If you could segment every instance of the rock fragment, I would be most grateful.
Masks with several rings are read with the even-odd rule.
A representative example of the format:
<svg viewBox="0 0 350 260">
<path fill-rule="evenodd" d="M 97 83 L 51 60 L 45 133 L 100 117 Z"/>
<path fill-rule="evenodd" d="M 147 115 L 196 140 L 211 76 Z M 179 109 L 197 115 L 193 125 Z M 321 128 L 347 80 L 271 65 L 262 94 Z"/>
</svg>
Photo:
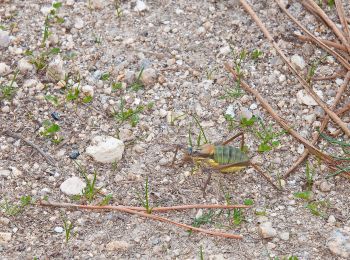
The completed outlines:
<svg viewBox="0 0 350 260">
<path fill-rule="evenodd" d="M 74 195 L 81 195 L 83 190 L 86 186 L 86 183 L 81 180 L 80 178 L 76 177 L 71 177 L 63 182 L 60 186 L 60 190 L 65 194 L 69 196 Z"/>
<path fill-rule="evenodd" d="M 277 234 L 276 230 L 272 227 L 272 223 L 268 221 L 260 224 L 258 230 L 260 235 L 264 238 L 271 238 L 276 236 Z"/>
<path fill-rule="evenodd" d="M 93 157 L 94 160 L 103 163 L 111 163 L 119 161 L 122 157 L 124 150 L 124 145 L 123 141 L 120 140 L 113 137 L 107 136 L 97 136 L 93 138 L 91 146 L 87 147 L 86 152 L 89 156 Z"/>
</svg>

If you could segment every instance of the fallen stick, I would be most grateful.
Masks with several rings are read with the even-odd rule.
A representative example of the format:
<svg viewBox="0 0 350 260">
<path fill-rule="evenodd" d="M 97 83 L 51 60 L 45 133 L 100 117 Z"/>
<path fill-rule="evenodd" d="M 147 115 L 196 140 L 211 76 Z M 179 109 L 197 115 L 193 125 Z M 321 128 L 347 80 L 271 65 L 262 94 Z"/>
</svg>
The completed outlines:
<svg viewBox="0 0 350 260">
<path fill-rule="evenodd" d="M 30 146 L 39 152 L 44 158 L 51 166 L 56 166 L 54 159 L 49 155 L 45 153 L 42 149 L 30 141 L 26 139 L 20 135 L 9 130 L 4 130 L 3 133 L 11 137 L 19 139 L 26 143 L 26 144 Z"/>
<path fill-rule="evenodd" d="M 345 14 L 343 5 L 341 1 L 339 0 L 335 0 L 335 3 L 339 19 L 342 25 L 344 36 L 345 39 L 347 44 L 347 50 L 350 55 L 350 33 L 349 28 L 347 23 Z"/>
<path fill-rule="evenodd" d="M 350 110 L 350 103 L 349 103 L 340 109 L 336 111 L 337 116 L 338 115 L 341 115 Z"/>
<path fill-rule="evenodd" d="M 347 49 L 350 54 L 350 47 L 348 42 L 347 41 L 347 40 L 343 34 L 338 28 L 333 21 L 329 19 L 329 18 L 325 13 L 317 4 L 317 3 L 312 0 L 305 0 L 301 2 L 305 2 L 306 1 L 313 9 L 317 14 L 327 25 L 334 33 L 342 43 Z M 337 9 L 338 11 L 338 6 Z"/>
<path fill-rule="evenodd" d="M 343 45 L 339 43 L 334 42 L 329 40 L 319 39 L 321 38 L 316 38 L 317 40 L 330 47 L 332 47 L 343 51 L 347 51 L 346 47 Z M 304 41 L 312 41 L 314 40 L 310 37 L 302 35 L 294 34 L 299 40 Z"/>
<path fill-rule="evenodd" d="M 262 96 L 255 90 L 250 87 L 245 81 L 241 80 L 240 79 L 241 86 L 242 88 L 248 92 L 249 92 L 254 95 L 257 100 L 259 101 L 262 106 L 280 125 L 280 126 L 293 136 L 295 138 L 305 145 L 306 148 L 313 154 L 317 157 L 321 158 L 322 159 L 327 163 L 333 166 L 336 162 L 329 156 L 325 154 L 310 143 L 303 137 L 301 136 L 294 130 L 279 116 Z M 236 81 L 238 77 L 238 76 L 236 72 L 231 68 L 229 64 L 225 63 L 225 66 L 226 70 L 230 72 L 233 76 Z"/>
<path fill-rule="evenodd" d="M 243 237 L 242 235 L 232 234 L 222 232 L 206 230 L 207 229 L 198 228 L 184 224 L 173 221 L 166 218 L 151 214 L 134 210 L 128 207 L 122 206 L 98 206 L 84 205 L 65 203 L 56 203 L 52 202 L 40 201 L 37 205 L 49 207 L 72 208 L 84 209 L 97 210 L 95 209 L 113 210 L 123 212 L 140 216 L 163 222 L 169 223 L 174 225 L 188 230 L 195 231 L 215 236 L 227 238 L 238 239 L 242 239 Z"/>
<path fill-rule="evenodd" d="M 324 76 L 314 77 L 313 76 L 312 81 L 319 81 L 330 80 L 344 76 L 345 76 L 345 71 L 340 71 L 342 72 L 337 72 L 332 75 L 328 76 Z"/>
<path fill-rule="evenodd" d="M 247 11 L 263 32 L 265 36 L 273 46 L 279 54 L 290 69 L 295 75 L 303 86 L 305 90 L 323 109 L 330 117 L 344 132 L 344 133 L 350 137 L 350 130 L 344 122 L 332 111 L 328 107 L 319 97 L 309 85 L 306 81 L 296 70 L 292 65 L 279 47 L 276 43 L 259 18 L 249 5 L 245 0 L 240 0 L 240 2 L 243 6 L 246 11 Z M 350 71 L 350 64 L 347 64 L 349 69 Z M 282 8 L 287 12 L 285 8 L 281 7 Z M 281 4 L 278 2 L 277 0 L 278 4 Z M 328 49 L 329 48 L 325 45 Z"/>
<path fill-rule="evenodd" d="M 334 110 L 338 104 L 341 98 L 341 97 L 345 90 L 349 82 L 350 78 L 350 70 L 346 75 L 346 76 L 343 83 L 339 88 L 334 101 L 331 107 L 332 110 Z M 288 178 L 293 171 L 306 159 L 310 151 L 306 150 L 303 153 L 293 165 L 288 170 L 284 176 L 284 178 Z M 330 116 L 326 115 L 321 124 L 319 131 L 319 133 L 314 136 L 312 142 L 310 142 L 314 145 L 316 144 L 321 132 L 323 132 L 327 125 L 329 121 L 329 117 Z"/>
<path fill-rule="evenodd" d="M 348 61 L 341 56 L 341 55 L 330 48 L 325 44 L 318 40 L 318 38 L 316 37 L 310 32 L 297 20 L 289 13 L 280 1 L 276 0 L 275 0 L 276 2 L 285 14 L 296 24 L 318 45 L 322 48 L 327 52 L 334 56 L 347 70 L 350 70 L 350 65 Z"/>
</svg>

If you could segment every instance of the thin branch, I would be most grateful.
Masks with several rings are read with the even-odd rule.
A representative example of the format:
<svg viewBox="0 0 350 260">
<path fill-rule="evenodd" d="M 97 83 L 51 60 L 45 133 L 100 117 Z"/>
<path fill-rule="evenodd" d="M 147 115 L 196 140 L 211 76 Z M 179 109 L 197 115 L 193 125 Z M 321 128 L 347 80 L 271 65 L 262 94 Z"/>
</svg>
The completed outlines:
<svg viewBox="0 0 350 260">
<path fill-rule="evenodd" d="M 331 107 L 332 110 L 334 110 L 338 104 L 341 98 L 341 97 L 345 90 L 349 82 L 350 78 L 350 70 L 346 75 L 346 76 L 343 83 L 339 88 L 333 103 Z M 288 178 L 293 171 L 306 159 L 310 151 L 306 150 L 303 153 L 295 163 L 288 170 L 284 176 L 284 178 Z M 329 117 L 330 116 L 326 115 L 322 122 L 321 127 L 320 125 L 319 133 L 314 136 L 312 143 L 314 145 L 316 144 L 318 139 L 321 132 L 323 132 L 327 125 L 329 121 Z"/>
<path fill-rule="evenodd" d="M 346 47 L 343 45 L 339 43 L 334 42 L 329 40 L 326 40 L 314 37 L 317 39 L 317 40 L 330 47 L 332 47 L 343 51 L 347 51 Z M 299 40 L 304 41 L 308 41 L 310 42 L 314 40 L 310 37 L 303 35 L 294 34 Z"/>
<path fill-rule="evenodd" d="M 350 70 L 350 66 L 349 62 L 345 59 L 339 54 L 330 48 L 325 44 L 321 41 L 320 41 L 310 32 L 297 20 L 289 13 L 280 1 L 276 0 L 275 1 L 279 6 L 291 20 L 299 26 L 313 41 L 326 51 L 332 55 L 348 70 Z"/>
<path fill-rule="evenodd" d="M 324 76 L 314 77 L 313 76 L 312 81 L 319 81 L 330 80 L 341 77 L 345 76 L 345 71 L 340 71 L 333 74 L 334 75 Z"/>
<path fill-rule="evenodd" d="M 306 81 L 296 70 L 289 61 L 272 37 L 256 14 L 245 0 L 240 0 L 240 1 L 244 8 L 250 15 L 258 25 L 263 32 L 265 36 L 270 42 L 282 58 L 287 65 L 288 65 L 290 69 L 295 75 L 303 86 L 306 91 L 323 109 L 338 126 L 343 130 L 346 135 L 350 136 L 350 130 L 344 122 L 332 111 L 328 107 L 319 97 L 309 85 Z M 287 13 L 287 11 L 281 4 L 281 8 L 283 8 Z M 350 64 L 347 64 L 349 69 L 350 71 Z M 330 48 L 325 45 L 328 49 Z"/>
<path fill-rule="evenodd" d="M 336 114 L 339 115 L 343 114 L 350 110 L 350 103 L 349 103 L 340 109 L 336 111 Z"/>
<path fill-rule="evenodd" d="M 260 102 L 262 106 L 281 126 L 284 129 L 289 133 L 295 138 L 305 145 L 305 146 L 310 152 L 311 153 L 318 157 L 322 159 L 329 164 L 333 165 L 337 163 L 329 156 L 325 154 L 310 143 L 303 137 L 301 136 L 294 130 L 279 116 L 262 96 L 255 90 L 250 87 L 245 81 L 241 80 L 241 87 L 248 92 L 249 92 L 254 95 L 256 99 Z M 237 73 L 233 70 L 229 64 L 225 63 L 225 66 L 226 70 L 230 72 L 233 76 L 235 80 L 238 78 Z"/>
<path fill-rule="evenodd" d="M 348 42 L 347 41 L 347 40 L 343 34 L 338 28 L 333 21 L 329 19 L 329 18 L 325 13 L 317 4 L 317 3 L 312 0 L 305 0 L 301 2 L 305 2 L 306 1 L 313 9 L 331 29 L 338 38 L 347 49 L 350 54 L 350 47 Z"/>
<path fill-rule="evenodd" d="M 39 152 L 50 165 L 55 166 L 56 166 L 56 164 L 53 158 L 49 155 L 45 153 L 42 149 L 32 142 L 26 139 L 20 135 L 9 130 L 4 130 L 3 133 L 11 137 L 19 139 L 26 143 L 26 144 L 30 146 Z"/>
<path fill-rule="evenodd" d="M 342 25 L 343 29 L 344 36 L 347 44 L 347 48 L 349 55 L 350 53 L 350 33 L 349 28 L 347 23 L 345 14 L 343 5 L 341 1 L 339 0 L 335 0 L 336 7 L 338 15 L 339 18 Z"/>
<path fill-rule="evenodd" d="M 98 209 L 102 209 L 102 207 L 107 210 L 114 210 L 127 213 L 132 214 L 159 221 L 168 223 L 188 230 L 195 231 L 215 236 L 227 238 L 238 239 L 242 239 L 243 236 L 235 234 L 231 234 L 222 232 L 206 230 L 207 229 L 198 228 L 188 225 L 176 222 L 172 220 L 152 214 L 147 213 L 134 210 L 124 206 L 96 206 L 84 205 L 65 203 L 58 203 L 41 201 L 38 205 L 43 206 L 53 207 L 68 208 L 73 208 L 93 210 Z"/>
</svg>

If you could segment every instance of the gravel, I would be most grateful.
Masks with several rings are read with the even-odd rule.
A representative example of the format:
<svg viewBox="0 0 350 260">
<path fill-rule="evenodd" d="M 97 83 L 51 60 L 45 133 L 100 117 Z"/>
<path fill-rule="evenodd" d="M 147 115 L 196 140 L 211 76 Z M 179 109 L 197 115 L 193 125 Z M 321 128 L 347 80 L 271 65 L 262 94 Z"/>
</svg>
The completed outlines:
<svg viewBox="0 0 350 260">
<path fill-rule="evenodd" d="M 105 1 L 101 0 L 81 1 L 65 0 L 55 14 L 64 20 L 62 24 L 54 17 L 50 20 L 48 40 L 42 45 L 45 18 L 52 9 L 50 1 L 12 1 L 2 1 L 0 9 L 0 85 L 9 85 L 18 69 L 13 96 L 5 99 L 0 95 L 0 180 L 1 187 L 0 254 L 5 259 L 22 259 L 24 255 L 40 259 L 197 259 L 202 247 L 205 259 L 269 259 L 296 256 L 300 259 L 331 259 L 349 257 L 349 181 L 339 176 L 325 180 L 330 172 L 326 165 L 312 156 L 307 159 L 315 182 L 311 188 L 314 197 L 310 202 L 297 198 L 293 194 L 307 189 L 304 163 L 286 180 L 280 180 L 285 192 L 277 192 L 251 166 L 233 174 L 213 174 L 204 199 L 202 189 L 209 169 L 197 169 L 181 159 L 191 136 L 194 144 L 200 131 L 192 115 L 198 119 L 209 141 L 219 144 L 243 130 L 250 158 L 276 181 L 293 165 L 306 148 L 285 133 L 277 137 L 279 144 L 270 151 L 261 153 L 257 150 L 262 141 L 255 128 L 239 126 L 241 117 L 259 116 L 275 134 L 283 131 L 269 116 L 258 101 L 247 92 L 236 96 L 230 92 L 237 85 L 223 68 L 224 61 L 234 65 L 238 54 L 245 49 L 249 56 L 241 63 L 241 71 L 249 84 L 262 95 L 283 119 L 308 140 L 312 139 L 325 116 L 324 112 L 302 88 L 237 1 Z M 122 213 L 41 207 L 33 204 L 21 208 L 21 196 L 29 195 L 36 201 L 43 199 L 64 203 L 88 203 L 86 198 L 74 201 L 87 184 L 78 165 L 84 167 L 90 181 L 95 171 L 98 192 L 92 204 L 101 204 L 105 195 L 112 194 L 111 205 L 142 206 L 145 182 L 148 178 L 151 206 L 164 206 L 212 203 L 242 203 L 247 199 L 254 201 L 252 208 L 243 210 L 242 223 L 233 225 L 233 213 L 213 211 L 219 215 L 201 227 L 226 232 L 243 234 L 243 241 L 229 240 L 186 231 L 168 224 Z M 302 43 L 292 37 L 298 30 L 279 10 L 274 1 L 255 1 L 249 1 L 284 52 L 293 62 L 301 74 L 306 75 L 312 63 L 324 56 L 324 52 L 309 43 Z M 334 40 L 329 30 L 296 1 L 290 3 L 290 12 L 319 37 Z M 313 88 L 330 105 L 343 77 L 333 80 L 314 82 Z M 205 218 L 210 210 L 196 210 L 161 213 L 162 216 L 191 225 L 196 217 Z M 341 69 L 333 58 L 325 58 L 316 71 L 316 77 L 328 76 Z M 49 164 L 36 149 L 19 139 L 2 134 L 3 128 L 16 132 L 54 159 L 54 164 Z M 316 144 L 327 153 L 341 156 L 342 150 L 321 140 Z M 54 122 L 60 129 L 45 136 L 39 132 L 46 121 Z M 66 244 L 62 217 L 72 222 L 71 238 Z M 5 202 L 20 207 L 19 213 L 12 214 Z M 263 55 L 254 61 L 249 55 L 258 48 Z M 311 202 L 318 202 L 319 215 L 309 210 Z M 349 102 L 347 89 L 337 109 Z M 332 20 L 339 21 L 334 9 L 326 9 Z M 45 66 L 39 68 L 31 63 L 41 57 Z M 180 148 L 173 167 L 170 167 L 177 144 Z M 120 120 L 122 102 L 127 120 Z M 52 48 L 59 48 L 59 53 L 46 55 Z M 338 128 L 330 122 L 328 129 L 335 132 Z M 350 124 L 348 115 L 343 116 L 345 123 Z M 84 103 L 88 95 L 92 97 L 91 102 Z M 345 10 L 350 10 L 349 4 L 344 1 Z M 135 82 L 142 86 L 135 92 Z M 239 140 L 231 144 L 239 147 Z"/>
</svg>

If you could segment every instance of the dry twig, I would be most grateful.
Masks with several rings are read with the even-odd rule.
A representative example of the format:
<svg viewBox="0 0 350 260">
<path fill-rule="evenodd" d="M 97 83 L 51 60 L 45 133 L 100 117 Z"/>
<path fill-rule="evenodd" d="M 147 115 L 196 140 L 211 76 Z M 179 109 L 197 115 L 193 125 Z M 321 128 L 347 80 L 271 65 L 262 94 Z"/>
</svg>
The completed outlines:
<svg viewBox="0 0 350 260">
<path fill-rule="evenodd" d="M 318 38 L 316 38 L 317 40 L 330 47 L 332 47 L 343 51 L 347 51 L 346 47 L 343 45 L 342 44 L 331 41 Z M 312 42 L 314 40 L 310 37 L 302 35 L 294 34 L 299 40 L 304 41 L 308 41 Z"/>
<path fill-rule="evenodd" d="M 250 87 L 245 81 L 241 80 L 240 83 L 241 83 L 241 87 L 248 92 L 249 92 L 255 96 L 257 100 L 261 103 L 262 107 L 267 110 L 267 111 L 281 126 L 284 129 L 289 133 L 295 138 L 305 145 L 305 146 L 310 152 L 311 153 L 327 162 L 328 164 L 333 165 L 336 163 L 331 157 L 325 154 L 310 143 L 304 138 L 301 136 L 294 130 L 279 116 L 262 96 L 255 90 Z M 230 65 L 226 63 L 225 66 L 226 70 L 230 72 L 233 76 L 235 80 L 238 78 L 237 74 L 230 66 Z"/>
<path fill-rule="evenodd" d="M 9 130 L 6 130 L 2 132 L 11 137 L 19 139 L 26 143 L 26 144 L 30 146 L 39 152 L 50 165 L 55 166 L 56 166 L 54 159 L 49 155 L 45 153 L 42 149 L 30 141 L 26 139 L 20 135 Z"/>
<path fill-rule="evenodd" d="M 345 90 L 349 82 L 350 78 L 350 70 L 346 75 L 346 76 L 343 83 L 340 88 L 339 88 L 333 104 L 331 107 L 332 110 L 334 110 L 338 104 L 341 98 L 341 97 Z M 309 150 L 305 150 L 301 156 L 299 158 L 286 173 L 283 178 L 288 178 L 291 173 L 306 159 L 309 153 Z M 330 116 L 326 115 L 322 122 L 321 126 L 320 127 L 319 132 L 323 132 L 327 125 L 329 121 L 329 117 Z M 316 144 L 320 134 L 316 134 L 318 135 L 315 135 L 312 141 L 313 146 L 314 145 Z"/>
<path fill-rule="evenodd" d="M 347 44 L 347 47 L 346 45 L 349 55 L 350 53 L 350 33 L 349 28 L 347 23 L 345 14 L 342 2 L 339 0 L 335 0 L 336 7 L 338 15 L 339 18 L 343 28 L 344 37 Z"/>
<path fill-rule="evenodd" d="M 171 224 L 188 230 L 195 231 L 211 235 L 220 237 L 238 239 L 244 238 L 240 235 L 208 230 L 191 226 L 173 221 L 163 217 L 158 216 L 153 214 L 149 214 L 144 212 L 140 212 L 141 208 L 137 207 L 117 206 L 100 206 L 84 205 L 65 203 L 56 203 L 52 202 L 40 201 L 38 205 L 43 206 L 53 207 L 68 208 L 73 208 L 93 210 L 111 210 L 123 212 L 136 215 Z M 163 208 L 158 208 L 158 211 L 163 211 L 170 210 L 170 208 L 177 210 L 180 209 L 188 209 L 185 207 L 192 208 L 197 208 L 198 205 L 186 205 L 184 206 L 169 207 Z M 240 208 L 248 206 L 239 205 L 237 206 L 233 205 L 223 207 L 227 208 L 231 208 L 238 207 Z M 217 209 L 219 205 L 215 205 Z"/>
<path fill-rule="evenodd" d="M 245 0 L 240 0 L 240 1 L 244 8 L 250 15 L 254 20 L 263 32 L 265 36 L 270 42 L 282 58 L 287 65 L 288 65 L 290 69 L 295 75 L 303 86 L 306 91 L 322 108 L 339 127 L 343 130 L 346 135 L 350 136 L 350 130 L 344 122 L 332 111 L 328 107 L 319 97 L 309 85 L 306 81 L 296 70 L 292 65 L 279 47 L 276 43 L 259 18 L 249 5 Z M 350 71 L 350 65 L 346 62 L 349 69 Z M 288 11 L 283 7 L 282 7 L 286 13 Z M 324 46 L 329 49 L 325 44 Z"/>
</svg>

